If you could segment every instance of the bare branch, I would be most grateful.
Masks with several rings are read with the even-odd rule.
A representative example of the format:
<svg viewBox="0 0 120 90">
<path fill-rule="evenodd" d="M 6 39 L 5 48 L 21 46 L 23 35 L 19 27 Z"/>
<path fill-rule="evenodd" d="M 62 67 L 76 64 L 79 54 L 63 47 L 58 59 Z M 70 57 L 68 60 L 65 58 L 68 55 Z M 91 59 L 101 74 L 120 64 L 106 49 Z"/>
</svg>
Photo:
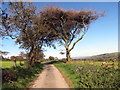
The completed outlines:
<svg viewBox="0 0 120 90">
<path fill-rule="evenodd" d="M 74 48 L 77 43 L 83 38 L 87 31 L 86 28 L 87 28 L 84 22 L 84 19 L 82 19 L 83 21 L 82 22 L 84 26 L 83 36 L 82 34 L 82 36 L 77 39 L 79 40 L 76 40 L 73 44 L 73 46 L 68 50 L 70 51 Z"/>
<path fill-rule="evenodd" d="M 78 42 L 83 38 L 86 32 L 75 42 L 74 42 L 73 46 L 68 50 L 70 51 L 74 48 L 77 43 Z"/>
<path fill-rule="evenodd" d="M 69 46 L 75 37 L 75 34 L 78 28 L 77 29 L 77 24 L 76 27 L 73 33 L 72 34 L 71 40 L 70 41 L 68 45 Z"/>
</svg>

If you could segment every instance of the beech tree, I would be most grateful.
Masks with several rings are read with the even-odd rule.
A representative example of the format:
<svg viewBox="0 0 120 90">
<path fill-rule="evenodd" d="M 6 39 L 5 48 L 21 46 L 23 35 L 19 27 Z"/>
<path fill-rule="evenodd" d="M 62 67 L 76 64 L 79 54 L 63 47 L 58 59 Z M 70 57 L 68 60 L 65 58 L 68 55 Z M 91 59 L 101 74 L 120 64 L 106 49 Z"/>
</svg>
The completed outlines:
<svg viewBox="0 0 120 90">
<path fill-rule="evenodd" d="M 48 45 L 46 46 L 51 46 L 52 44 L 52 39 L 50 39 L 48 38 L 52 36 L 47 34 L 50 32 L 46 31 L 46 27 L 45 27 L 40 23 L 42 19 L 43 18 L 39 19 L 40 15 L 36 14 L 36 7 L 31 4 L 33 3 L 21 2 L 9 2 L 8 4 L 8 8 L 9 7 L 7 11 L 8 11 L 8 13 L 4 11 L 3 10 L 2 18 L 3 22 L 2 23 L 4 24 L 2 24 L 4 28 L 2 28 L 2 32 L 6 31 L 9 34 L 6 34 L 14 39 L 16 39 L 16 43 L 19 44 L 20 44 L 20 48 L 22 48 L 26 50 L 28 54 L 28 58 L 27 59 L 29 63 L 29 64 L 27 65 L 32 66 L 36 60 L 37 58 L 38 60 L 38 56 L 39 54 L 42 58 L 43 53 L 41 49 L 44 44 L 44 46 Z"/>
<path fill-rule="evenodd" d="M 99 17 L 103 16 L 103 13 L 99 13 L 95 11 L 91 10 L 82 10 L 78 11 L 72 10 L 67 10 L 57 7 L 53 6 L 49 6 L 47 7 L 42 9 L 42 11 L 40 11 L 41 17 L 41 18 L 45 19 L 43 20 L 43 24 L 44 24 L 50 28 L 48 29 L 55 33 L 55 36 L 53 37 L 58 37 L 55 39 L 58 39 L 63 43 L 66 50 L 66 55 L 67 61 L 70 61 L 70 53 L 78 42 L 84 37 L 88 30 L 90 24 L 94 21 L 98 19 Z"/>
<path fill-rule="evenodd" d="M 16 27 L 10 27 L 14 25 L 10 23 L 10 19 L 9 16 L 7 8 L 8 10 L 7 6 L 5 9 L 1 8 L 0 9 L 0 13 L 1 11 L 0 16 L 0 20 L 1 18 L 0 23 L 1 27 L 0 28 L 0 38 L 2 38 L 3 39 L 8 37 L 8 36 L 12 38 L 13 40 L 16 36 L 16 33 L 14 33 L 16 29 L 14 28 Z M 5 4 L 4 2 L 3 5 Z"/>
<path fill-rule="evenodd" d="M 42 26 L 40 22 L 41 22 L 42 19 L 40 19 L 39 20 L 39 16 L 35 11 L 36 11 L 36 7 L 32 5 L 32 3 L 15 2 L 14 3 L 10 3 L 9 5 L 10 9 L 10 11 L 12 14 L 10 19 L 11 23 L 15 24 L 13 26 L 17 28 L 19 34 L 18 35 L 16 39 L 16 43 L 19 43 L 21 45 L 20 48 L 23 48 L 27 50 L 29 63 L 29 66 L 33 66 L 31 65 L 34 64 L 35 61 L 41 59 L 39 58 L 43 58 L 44 55 L 42 50 L 42 46 L 45 45 L 49 45 L 47 46 L 52 45 L 48 42 L 52 41 L 47 38 L 48 37 L 47 33 L 48 34 L 44 26 Z M 39 21 L 39 22 L 38 24 L 38 19 Z"/>
<path fill-rule="evenodd" d="M 35 34 L 36 36 L 36 31 L 34 29 L 34 25 L 33 20 L 36 16 L 35 9 L 36 11 L 36 7 L 32 6 L 32 4 L 31 3 L 19 2 L 10 2 L 9 5 L 9 19 L 8 19 L 10 23 L 10 27 L 9 29 L 13 28 L 13 30 L 12 30 L 15 34 L 16 43 L 17 43 L 21 45 L 20 48 L 22 48 L 26 49 L 27 53 L 28 51 L 28 56 L 27 60 L 29 61 L 29 67 L 32 66 L 34 57 L 33 56 L 33 51 L 36 46 L 36 39 Z M 41 46 L 40 42 L 39 45 L 40 46 Z M 39 49 L 41 49 L 40 47 Z"/>
<path fill-rule="evenodd" d="M 25 2 L 10 2 L 9 1 L 8 6 L 6 13 L 5 10 L 2 10 L 2 15 L 1 13 L 2 21 L 2 26 L 3 26 L 1 30 L 2 30 L 1 33 L 2 31 L 1 37 L 2 35 L 5 36 L 9 36 L 13 38 L 11 39 L 16 39 L 16 43 L 20 44 L 21 45 L 20 48 L 22 48 L 27 49 L 25 50 L 29 53 L 28 56 L 29 66 L 31 66 L 33 62 L 33 58 L 34 58 L 32 54 L 35 47 L 37 46 L 41 51 L 41 45 L 39 41 L 37 40 L 36 39 L 36 34 L 37 34 L 35 30 L 34 29 L 34 25 L 33 20 L 36 16 L 35 9 L 36 11 L 36 7 L 32 6 L 32 4 L 28 2 L 29 3 Z M 38 47 L 35 42 L 39 43 Z M 6 33 L 3 33 L 4 32 Z"/>
</svg>

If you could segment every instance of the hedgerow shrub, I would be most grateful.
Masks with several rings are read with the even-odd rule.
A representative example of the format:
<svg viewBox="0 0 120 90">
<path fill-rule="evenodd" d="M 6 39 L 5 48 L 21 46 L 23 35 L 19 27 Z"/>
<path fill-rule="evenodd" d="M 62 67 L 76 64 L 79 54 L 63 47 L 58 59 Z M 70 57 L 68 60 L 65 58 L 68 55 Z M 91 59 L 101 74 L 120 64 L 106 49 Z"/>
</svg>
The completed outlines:
<svg viewBox="0 0 120 90">
<path fill-rule="evenodd" d="M 12 88 L 16 89 L 17 88 L 26 88 L 29 84 L 36 76 L 38 74 L 41 72 L 43 65 L 40 63 L 39 62 L 35 63 L 31 68 L 24 67 L 26 66 L 22 67 L 18 67 L 15 69 L 11 68 L 7 68 L 2 70 L 3 74 L 2 72 L 2 88 L 3 90 L 8 88 L 8 89 Z M 6 78 L 7 76 L 7 80 Z"/>
</svg>

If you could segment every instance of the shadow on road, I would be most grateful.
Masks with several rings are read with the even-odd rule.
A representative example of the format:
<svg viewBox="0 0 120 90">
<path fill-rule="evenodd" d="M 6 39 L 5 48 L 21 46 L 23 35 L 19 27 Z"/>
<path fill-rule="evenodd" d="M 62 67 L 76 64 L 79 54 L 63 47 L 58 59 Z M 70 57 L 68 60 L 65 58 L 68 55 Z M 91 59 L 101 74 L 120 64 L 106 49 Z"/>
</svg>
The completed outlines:
<svg viewBox="0 0 120 90">
<path fill-rule="evenodd" d="M 41 62 L 41 64 L 47 65 L 48 64 L 52 64 L 61 62 L 66 63 L 66 61 L 51 61 L 49 62 Z"/>
</svg>

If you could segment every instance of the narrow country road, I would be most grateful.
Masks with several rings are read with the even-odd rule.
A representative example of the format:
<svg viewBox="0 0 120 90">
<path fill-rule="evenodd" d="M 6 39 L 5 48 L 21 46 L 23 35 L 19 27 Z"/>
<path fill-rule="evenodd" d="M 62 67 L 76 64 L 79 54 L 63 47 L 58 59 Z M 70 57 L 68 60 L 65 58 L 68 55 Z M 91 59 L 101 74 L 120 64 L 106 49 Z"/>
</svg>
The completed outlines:
<svg viewBox="0 0 120 90">
<path fill-rule="evenodd" d="M 69 88 L 68 84 L 66 82 L 61 74 L 55 66 L 51 64 L 47 64 L 47 66 L 46 64 L 42 72 L 38 77 L 33 83 L 30 87 L 31 88 Z"/>
</svg>

